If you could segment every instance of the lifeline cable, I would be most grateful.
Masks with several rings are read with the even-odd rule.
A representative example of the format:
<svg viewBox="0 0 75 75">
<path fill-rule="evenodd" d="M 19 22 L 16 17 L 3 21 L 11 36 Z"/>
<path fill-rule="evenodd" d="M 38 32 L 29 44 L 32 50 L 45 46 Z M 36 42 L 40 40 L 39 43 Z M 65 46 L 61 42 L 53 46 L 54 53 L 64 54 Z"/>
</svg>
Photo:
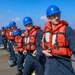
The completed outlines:
<svg viewBox="0 0 75 75">
<path fill-rule="evenodd" d="M 52 53 L 53 56 L 61 58 L 67 60 L 75 62 L 75 60 L 74 59 L 70 59 L 62 56 L 58 56 L 58 55 Z"/>
<path fill-rule="evenodd" d="M 60 58 L 71 61 L 75 62 L 75 60 L 67 58 L 62 56 L 58 56 L 58 55 L 52 53 L 53 56 Z M 71 69 L 58 59 L 56 58 L 60 63 L 61 63 L 67 68 L 74 74 L 74 73 Z M 66 72 L 64 73 L 67 75 Z"/>
<path fill-rule="evenodd" d="M 74 74 L 72 75 L 75 75 L 75 72 L 71 69 L 64 63 L 60 60 L 56 58 L 58 61 L 70 71 L 72 71 L 70 72 Z M 69 75 L 68 72 L 63 72 L 67 75 Z M 62 68 L 64 69 L 63 66 Z"/>
</svg>

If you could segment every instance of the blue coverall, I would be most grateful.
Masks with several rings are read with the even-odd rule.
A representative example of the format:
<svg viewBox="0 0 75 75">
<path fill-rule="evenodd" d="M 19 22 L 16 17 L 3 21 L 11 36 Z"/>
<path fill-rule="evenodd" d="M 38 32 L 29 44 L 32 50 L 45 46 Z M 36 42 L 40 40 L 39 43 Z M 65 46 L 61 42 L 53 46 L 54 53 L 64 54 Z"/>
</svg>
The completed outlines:
<svg viewBox="0 0 75 75">
<path fill-rule="evenodd" d="M 18 71 L 22 71 L 23 67 L 24 59 L 25 57 L 22 52 L 18 52 L 17 61 L 17 69 Z"/>
<path fill-rule="evenodd" d="M 32 56 L 32 52 L 31 51 L 27 53 L 26 60 L 25 59 L 25 64 L 24 68 L 23 75 L 30 75 L 34 72 L 32 71 L 37 71 L 35 72 L 39 75 L 44 75 L 44 68 L 45 70 L 44 66 L 45 62 L 45 57 L 42 53 L 42 47 L 41 49 L 40 44 L 42 37 L 42 32 L 40 31 L 38 31 L 36 39 L 36 46 L 37 54 L 34 58 L 34 56 Z"/>
<path fill-rule="evenodd" d="M 7 49 L 7 40 L 6 36 L 2 36 L 2 42 L 4 46 L 4 49 L 8 50 Z"/>
<path fill-rule="evenodd" d="M 10 57 L 11 55 L 10 59 L 13 60 L 14 66 L 17 62 L 17 58 L 14 51 L 13 47 L 14 43 L 14 41 L 10 41 L 12 42 L 8 41 L 8 45 L 10 53 Z"/>
<path fill-rule="evenodd" d="M 67 60 L 57 57 L 51 56 L 53 57 L 46 57 L 45 71 L 45 74 L 43 75 L 75 75 L 74 70 L 73 70 L 71 61 Z M 71 27 L 67 26 L 66 29 L 66 38 L 69 44 L 69 46 L 72 51 L 75 57 L 75 33 L 72 29 Z M 70 59 L 72 57 L 67 57 L 67 56 L 65 57 Z"/>
</svg>

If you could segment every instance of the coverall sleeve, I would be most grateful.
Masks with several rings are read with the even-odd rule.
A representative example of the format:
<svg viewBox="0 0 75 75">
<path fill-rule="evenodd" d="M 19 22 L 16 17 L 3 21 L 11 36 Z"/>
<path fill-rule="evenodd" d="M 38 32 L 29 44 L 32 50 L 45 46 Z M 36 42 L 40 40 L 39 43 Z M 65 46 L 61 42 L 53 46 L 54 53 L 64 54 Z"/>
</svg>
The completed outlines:
<svg viewBox="0 0 75 75">
<path fill-rule="evenodd" d="M 69 46 L 72 51 L 72 52 L 74 55 L 75 57 L 75 33 L 73 29 L 71 27 L 67 26 L 66 29 L 66 39 L 68 40 Z"/>
<path fill-rule="evenodd" d="M 43 33 L 43 32 L 39 30 L 37 33 L 36 41 L 36 45 L 37 55 L 42 56 L 42 47 L 40 45 L 42 39 Z"/>
</svg>

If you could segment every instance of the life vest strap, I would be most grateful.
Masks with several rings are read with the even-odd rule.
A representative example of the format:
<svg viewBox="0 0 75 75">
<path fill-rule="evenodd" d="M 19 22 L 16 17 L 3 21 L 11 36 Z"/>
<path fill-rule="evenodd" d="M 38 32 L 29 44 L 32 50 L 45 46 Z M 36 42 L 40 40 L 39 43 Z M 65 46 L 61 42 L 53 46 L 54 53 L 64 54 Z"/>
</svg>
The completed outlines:
<svg viewBox="0 0 75 75">
<path fill-rule="evenodd" d="M 69 46 L 57 46 L 57 45 L 53 48 L 69 48 Z"/>
</svg>

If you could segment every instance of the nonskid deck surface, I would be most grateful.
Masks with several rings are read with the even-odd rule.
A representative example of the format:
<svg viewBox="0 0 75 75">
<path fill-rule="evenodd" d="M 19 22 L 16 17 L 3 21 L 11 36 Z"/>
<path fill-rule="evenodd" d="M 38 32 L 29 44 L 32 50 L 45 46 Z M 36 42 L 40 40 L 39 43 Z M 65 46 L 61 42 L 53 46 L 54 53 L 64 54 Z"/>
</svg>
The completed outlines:
<svg viewBox="0 0 75 75">
<path fill-rule="evenodd" d="M 16 66 L 11 67 L 8 65 L 9 53 L 5 50 L 1 50 L 3 49 L 3 45 L 0 45 L 0 75 L 16 75 L 17 71 L 17 70 Z M 31 75 L 36 75 L 34 73 Z"/>
</svg>

